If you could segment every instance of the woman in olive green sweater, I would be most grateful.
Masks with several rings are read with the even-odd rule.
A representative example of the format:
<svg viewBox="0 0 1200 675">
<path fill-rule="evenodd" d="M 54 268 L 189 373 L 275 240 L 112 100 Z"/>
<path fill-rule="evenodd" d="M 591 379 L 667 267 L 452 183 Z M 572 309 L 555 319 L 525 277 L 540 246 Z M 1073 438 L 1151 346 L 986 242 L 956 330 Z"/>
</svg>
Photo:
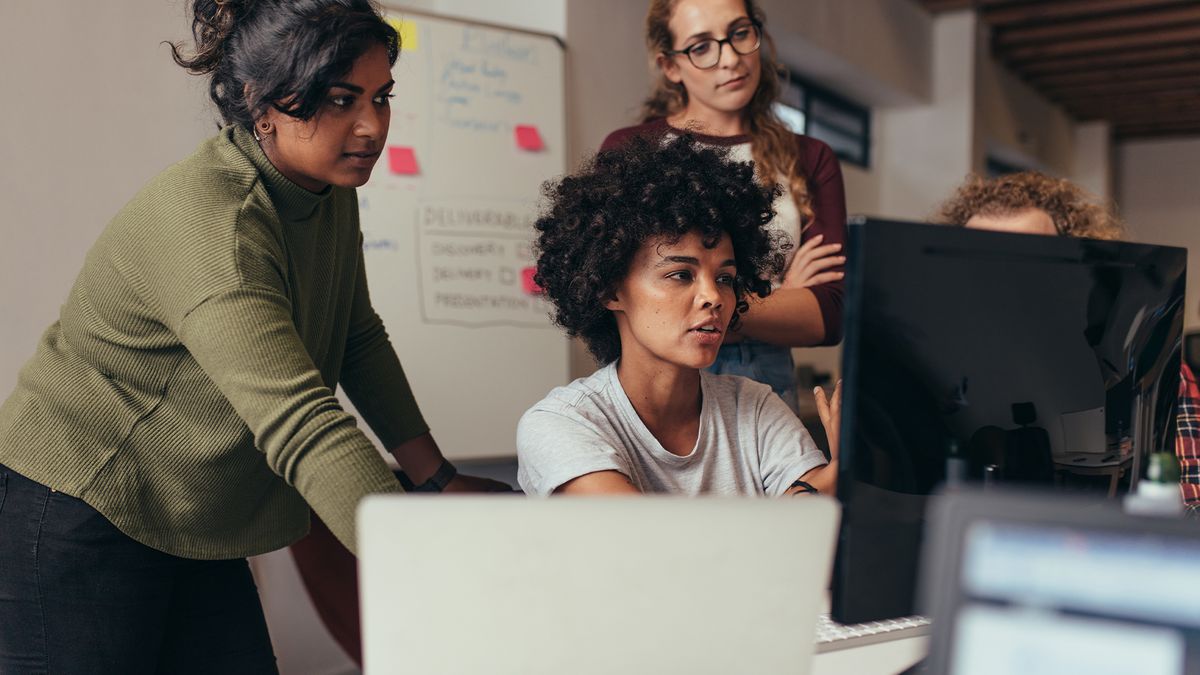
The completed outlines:
<svg viewBox="0 0 1200 675">
<path fill-rule="evenodd" d="M 175 60 L 195 73 L 211 73 L 211 95 L 226 125 L 219 134 L 151 181 L 113 220 L 91 250 L 57 322 L 46 331 L 0 414 L 0 672 L 273 672 L 274 658 L 245 557 L 285 547 L 308 531 L 310 507 L 353 552 L 355 506 L 366 494 L 399 490 L 400 485 L 372 444 L 333 397 L 339 384 L 414 482 L 430 489 L 489 489 L 493 484 L 454 474 L 429 434 L 392 346 L 368 296 L 354 188 L 365 183 L 385 144 L 398 36 L 368 0 L 194 0 L 195 49 L 190 59 L 174 48 Z"/>
</svg>

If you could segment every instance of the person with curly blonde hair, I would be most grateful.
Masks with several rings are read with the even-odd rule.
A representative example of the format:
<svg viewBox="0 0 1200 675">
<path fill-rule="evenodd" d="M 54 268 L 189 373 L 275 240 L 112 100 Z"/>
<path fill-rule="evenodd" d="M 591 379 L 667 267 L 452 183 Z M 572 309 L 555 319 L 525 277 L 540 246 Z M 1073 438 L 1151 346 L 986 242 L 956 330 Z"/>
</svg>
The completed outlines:
<svg viewBox="0 0 1200 675">
<path fill-rule="evenodd" d="M 993 178 L 971 175 L 942 206 L 940 215 L 945 222 L 970 228 L 1036 234 L 1058 235 L 1110 240 L 1119 239 L 1123 233 L 1123 225 L 1111 207 L 1068 180 L 1051 177 L 1037 171 L 1026 171 Z"/>
</svg>

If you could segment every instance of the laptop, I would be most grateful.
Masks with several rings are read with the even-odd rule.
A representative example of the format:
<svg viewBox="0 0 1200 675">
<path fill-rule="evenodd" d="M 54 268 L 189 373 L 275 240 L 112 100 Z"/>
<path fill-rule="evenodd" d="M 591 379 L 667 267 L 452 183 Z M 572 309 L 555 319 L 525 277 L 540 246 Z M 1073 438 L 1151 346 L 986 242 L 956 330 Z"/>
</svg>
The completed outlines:
<svg viewBox="0 0 1200 675">
<path fill-rule="evenodd" d="M 1116 504 L 1030 492 L 968 491 L 938 498 L 932 505 L 922 567 L 921 594 L 926 612 L 933 616 L 933 633 L 927 673 L 985 675 L 1086 673 L 1090 674 L 1187 675 L 1200 673 L 1200 529 L 1194 521 L 1128 516 Z"/>
<path fill-rule="evenodd" d="M 814 651 L 812 636 L 830 572 L 839 508 L 835 500 L 823 497 L 760 499 L 725 497 L 684 498 L 664 496 L 528 499 L 469 496 L 378 495 L 362 500 L 358 515 L 359 575 L 365 673 L 494 674 L 654 672 L 659 673 L 808 672 Z"/>
</svg>

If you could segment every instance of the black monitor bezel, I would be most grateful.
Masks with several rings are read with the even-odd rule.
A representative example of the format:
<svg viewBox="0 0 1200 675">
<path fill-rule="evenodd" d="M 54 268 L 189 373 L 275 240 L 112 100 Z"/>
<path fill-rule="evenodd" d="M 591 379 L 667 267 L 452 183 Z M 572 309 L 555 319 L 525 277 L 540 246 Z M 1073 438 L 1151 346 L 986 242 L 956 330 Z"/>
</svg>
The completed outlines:
<svg viewBox="0 0 1200 675">
<path fill-rule="evenodd" d="M 1147 249 L 1172 250 L 1183 270 L 1179 284 L 1179 312 L 1186 311 L 1181 288 L 1186 285 L 1187 249 L 1137 243 L 979 231 L 942 225 L 853 215 L 848 221 L 846 278 L 846 295 L 842 352 L 843 406 L 839 434 L 841 442 L 837 492 L 843 511 L 838 537 L 831 586 L 831 617 L 846 624 L 900 617 L 914 612 L 917 604 L 916 576 L 910 589 L 905 589 L 905 597 L 911 597 L 911 602 L 896 599 L 889 603 L 872 599 L 865 602 L 855 593 L 845 553 L 856 517 L 850 497 L 854 488 L 854 452 L 859 369 L 857 360 L 846 358 L 857 350 L 862 340 L 861 327 L 864 310 L 866 278 L 866 257 L 863 253 L 869 244 L 867 230 L 890 228 L 894 235 L 913 237 L 931 235 L 951 246 L 985 240 L 1001 249 L 1028 247 L 1030 241 L 1037 241 L 1042 255 L 1061 260 L 1073 260 L 1081 263 L 1135 259 Z M 1171 348 L 1173 352 L 1182 352 L 1182 333 Z M 881 604 L 890 604 L 893 609 L 879 609 Z M 900 611 L 901 604 L 913 611 Z M 901 561 L 915 566 L 918 561 Z"/>
</svg>

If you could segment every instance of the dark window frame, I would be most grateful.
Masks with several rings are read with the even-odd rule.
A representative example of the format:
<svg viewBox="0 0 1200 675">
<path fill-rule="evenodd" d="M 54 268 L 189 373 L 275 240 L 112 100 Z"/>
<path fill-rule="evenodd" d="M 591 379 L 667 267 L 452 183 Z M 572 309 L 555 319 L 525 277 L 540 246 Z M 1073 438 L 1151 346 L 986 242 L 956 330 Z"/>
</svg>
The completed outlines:
<svg viewBox="0 0 1200 675">
<path fill-rule="evenodd" d="M 989 153 L 985 157 L 985 173 L 988 178 L 995 178 L 1007 175 L 1024 172 L 1030 170 L 1030 168 L 1017 163 L 1011 162 Z"/>
<path fill-rule="evenodd" d="M 858 141 L 862 150 L 857 155 L 833 148 L 840 160 L 869 170 L 872 144 L 872 117 L 870 108 L 857 103 L 843 96 L 794 74 L 790 73 L 785 84 L 793 84 L 800 92 L 800 107 L 795 106 L 791 101 L 781 100 L 784 105 L 797 108 L 804 116 L 804 134 L 822 140 L 819 136 L 809 133 L 814 120 L 813 109 L 816 103 L 822 104 L 843 114 L 855 118 L 861 127 L 861 131 L 849 129 L 835 121 L 819 116 L 816 121 Z"/>
</svg>

